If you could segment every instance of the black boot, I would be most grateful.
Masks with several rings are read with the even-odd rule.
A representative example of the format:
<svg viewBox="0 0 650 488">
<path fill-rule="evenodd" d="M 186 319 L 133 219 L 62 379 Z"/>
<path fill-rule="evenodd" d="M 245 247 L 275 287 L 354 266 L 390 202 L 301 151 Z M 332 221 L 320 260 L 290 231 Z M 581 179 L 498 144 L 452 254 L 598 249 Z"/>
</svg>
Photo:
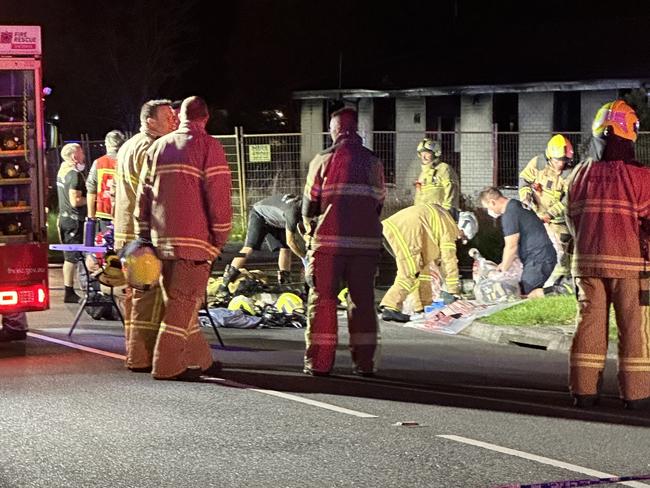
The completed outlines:
<svg viewBox="0 0 650 488">
<path fill-rule="evenodd" d="M 624 407 L 629 410 L 650 410 L 650 397 L 634 400 L 624 400 Z"/>
<path fill-rule="evenodd" d="M 279 270 L 277 276 L 277 280 L 278 284 L 286 284 L 291 282 L 291 272 L 289 271 L 285 271 Z"/>
<path fill-rule="evenodd" d="M 218 292 L 222 293 L 226 293 L 228 290 L 228 285 L 233 281 L 240 275 L 240 270 L 231 265 L 227 265 L 224 270 L 222 277 L 222 284 L 218 287 Z"/>
<path fill-rule="evenodd" d="M 385 321 L 393 321 L 403 323 L 410 321 L 410 317 L 402 312 L 385 307 L 384 307 L 382 311 L 382 319 Z"/>
<path fill-rule="evenodd" d="M 7 327 L 3 327 L 0 331 L 0 342 L 4 342 L 19 341 L 26 339 L 26 330 L 15 330 Z"/>
<path fill-rule="evenodd" d="M 81 296 L 77 295 L 73 287 L 65 286 L 64 303 L 79 303 L 81 300 Z"/>
</svg>

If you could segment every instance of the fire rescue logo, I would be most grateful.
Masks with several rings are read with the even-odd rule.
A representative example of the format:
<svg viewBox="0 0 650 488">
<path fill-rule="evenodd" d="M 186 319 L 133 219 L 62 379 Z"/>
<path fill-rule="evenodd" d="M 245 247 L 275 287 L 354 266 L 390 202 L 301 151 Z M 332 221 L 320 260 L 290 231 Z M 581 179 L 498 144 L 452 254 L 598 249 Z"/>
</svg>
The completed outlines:
<svg viewBox="0 0 650 488">
<path fill-rule="evenodd" d="M 12 42 L 13 36 L 12 32 L 2 31 L 4 32 L 0 32 L 0 43 L 5 44 L 9 44 Z"/>
</svg>

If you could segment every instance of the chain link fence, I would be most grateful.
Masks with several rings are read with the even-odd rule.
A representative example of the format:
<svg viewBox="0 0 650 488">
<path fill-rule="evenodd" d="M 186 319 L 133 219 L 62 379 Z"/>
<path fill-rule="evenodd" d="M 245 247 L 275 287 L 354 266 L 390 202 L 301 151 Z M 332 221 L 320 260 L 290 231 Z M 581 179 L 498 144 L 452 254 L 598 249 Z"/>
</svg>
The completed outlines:
<svg viewBox="0 0 650 488">
<path fill-rule="evenodd" d="M 366 145 L 372 148 L 384 163 L 387 192 L 384 213 L 385 217 L 413 203 L 415 183 L 420 171 L 420 162 L 416 152 L 418 142 L 424 137 L 439 141 L 442 148 L 442 160 L 450 164 L 457 172 L 461 181 L 461 191 L 470 198 L 485 186 L 495 185 L 508 190 L 517 189 L 520 172 L 533 157 L 544 153 L 547 143 L 553 132 L 414 132 L 376 131 L 362 136 Z M 273 194 L 287 193 L 302 194 L 309 160 L 332 143 L 328 133 L 247 134 L 239 127 L 234 134 L 213 136 L 223 145 L 232 175 L 232 194 L 235 234 L 241 235 L 245 231 L 248 209 L 256 202 Z M 60 162 L 60 146 L 46 151 L 51 204 L 56 207 L 56 175 Z M 636 148 L 636 159 L 644 165 L 650 166 L 650 132 L 639 133 Z M 104 142 L 82 139 L 78 141 L 82 146 L 89 162 L 105 154 Z M 564 133 L 573 143 L 576 162 L 583 156 L 588 135 L 579 133 Z"/>
</svg>

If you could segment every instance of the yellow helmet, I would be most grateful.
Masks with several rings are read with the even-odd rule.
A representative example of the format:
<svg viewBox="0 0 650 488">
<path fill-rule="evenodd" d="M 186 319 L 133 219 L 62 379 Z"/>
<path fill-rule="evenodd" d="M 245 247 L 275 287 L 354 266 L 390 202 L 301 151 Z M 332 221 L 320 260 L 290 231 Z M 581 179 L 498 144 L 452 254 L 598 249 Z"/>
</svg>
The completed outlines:
<svg viewBox="0 0 650 488">
<path fill-rule="evenodd" d="M 125 272 L 127 283 L 133 288 L 141 290 L 147 290 L 154 286 L 158 283 L 162 270 L 162 263 L 157 256 L 153 247 L 142 243 L 137 240 L 128 245 L 122 258 L 122 262 Z"/>
<path fill-rule="evenodd" d="M 424 151 L 428 151 L 432 153 L 435 158 L 440 157 L 442 153 L 441 145 L 438 141 L 430 140 L 432 139 L 425 138 L 418 144 L 417 148 L 417 152 L 419 153 Z"/>
<path fill-rule="evenodd" d="M 106 286 L 113 287 L 120 287 L 126 285 L 126 280 L 119 257 L 115 254 L 106 254 L 104 267 L 97 273 L 97 278 L 100 283 Z"/>
<path fill-rule="evenodd" d="M 565 158 L 569 160 L 573 159 L 574 152 L 572 144 L 568 138 L 560 134 L 557 134 L 550 139 L 547 145 L 545 154 L 548 159 L 561 159 Z"/>
<path fill-rule="evenodd" d="M 255 315 L 254 302 L 251 298 L 243 295 L 237 295 L 231 299 L 229 303 L 227 308 L 232 311 L 241 310 L 251 315 Z"/>
<path fill-rule="evenodd" d="M 639 129 L 639 118 L 633 109 L 624 100 L 615 100 L 615 101 L 607 103 L 600 108 L 597 113 L 592 124 L 592 133 L 594 137 L 603 137 L 607 128 L 611 128 L 614 134 L 622 138 L 630 140 L 634 142 L 636 141 Z"/>
<path fill-rule="evenodd" d="M 275 308 L 280 311 L 284 313 L 290 314 L 297 310 L 302 312 L 304 309 L 304 305 L 303 301 L 300 297 L 293 293 L 285 292 L 280 295 L 277 300 L 275 304 Z"/>
</svg>

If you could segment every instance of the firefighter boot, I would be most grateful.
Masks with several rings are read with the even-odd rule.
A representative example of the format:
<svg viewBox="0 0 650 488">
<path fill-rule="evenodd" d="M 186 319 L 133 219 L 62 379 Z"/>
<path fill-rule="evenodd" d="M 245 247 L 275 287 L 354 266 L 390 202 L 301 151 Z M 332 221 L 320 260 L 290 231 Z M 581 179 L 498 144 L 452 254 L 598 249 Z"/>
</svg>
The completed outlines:
<svg viewBox="0 0 650 488">
<path fill-rule="evenodd" d="M 221 294 L 226 294 L 228 291 L 228 284 L 238 277 L 240 273 L 239 269 L 238 269 L 231 265 L 227 265 L 224 270 L 222 278 L 222 284 L 218 288 L 218 292 Z"/>
<path fill-rule="evenodd" d="M 291 272 L 289 271 L 284 271 L 280 270 L 277 274 L 277 281 L 279 285 L 290 283 L 291 281 Z"/>
<path fill-rule="evenodd" d="M 387 307 L 383 307 L 381 318 L 385 321 L 393 321 L 403 323 L 411 321 L 409 316 L 397 310 L 392 309 Z"/>
</svg>

